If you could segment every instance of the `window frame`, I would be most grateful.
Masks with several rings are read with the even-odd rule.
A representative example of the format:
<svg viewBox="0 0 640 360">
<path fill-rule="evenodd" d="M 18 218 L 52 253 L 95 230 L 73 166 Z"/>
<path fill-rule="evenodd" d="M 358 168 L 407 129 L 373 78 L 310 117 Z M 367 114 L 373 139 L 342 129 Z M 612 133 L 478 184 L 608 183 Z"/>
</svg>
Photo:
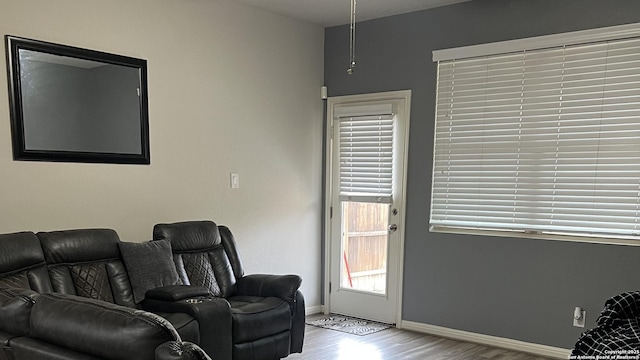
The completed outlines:
<svg viewBox="0 0 640 360">
<path fill-rule="evenodd" d="M 623 25 L 558 34 L 486 44 L 468 46 L 457 48 L 433 51 L 433 62 L 504 54 L 564 46 L 578 45 L 588 43 L 617 40 L 635 37 L 640 37 L 640 23 Z M 537 230 L 524 230 L 456 227 L 435 225 L 431 224 L 433 205 L 434 184 L 435 180 L 434 174 L 436 162 L 436 134 L 434 130 L 434 145 L 432 173 L 432 182 L 430 212 L 430 222 L 429 231 L 434 232 L 505 237 L 571 241 L 612 244 L 640 246 L 640 235 L 631 236 L 626 235 L 604 236 L 602 234 L 592 235 L 585 233 L 577 233 Z"/>
</svg>

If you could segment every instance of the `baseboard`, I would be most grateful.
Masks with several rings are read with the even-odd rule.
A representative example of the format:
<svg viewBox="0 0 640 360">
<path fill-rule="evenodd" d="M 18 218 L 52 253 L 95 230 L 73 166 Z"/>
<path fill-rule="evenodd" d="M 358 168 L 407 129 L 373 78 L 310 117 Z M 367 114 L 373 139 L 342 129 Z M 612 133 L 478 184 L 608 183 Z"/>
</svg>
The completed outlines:
<svg viewBox="0 0 640 360">
<path fill-rule="evenodd" d="M 531 343 L 510 339 L 475 333 L 453 329 L 427 324 L 403 320 L 400 327 L 403 329 L 423 333 L 464 341 L 476 343 L 528 353 L 546 357 L 561 359 L 568 359 L 570 354 L 570 350 L 566 349 Z"/>
<path fill-rule="evenodd" d="M 324 311 L 324 306 L 322 305 L 317 305 L 315 306 L 310 306 L 305 308 L 305 314 L 307 315 L 311 315 L 321 313 L 325 312 Z"/>
</svg>

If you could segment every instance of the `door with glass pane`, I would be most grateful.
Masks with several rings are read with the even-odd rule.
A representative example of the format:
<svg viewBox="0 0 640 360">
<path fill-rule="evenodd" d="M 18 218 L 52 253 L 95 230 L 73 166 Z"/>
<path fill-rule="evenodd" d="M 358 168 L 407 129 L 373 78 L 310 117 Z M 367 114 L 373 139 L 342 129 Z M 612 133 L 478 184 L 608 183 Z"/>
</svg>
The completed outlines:
<svg viewBox="0 0 640 360">
<path fill-rule="evenodd" d="M 401 276 L 400 272 L 404 211 L 405 139 L 407 135 L 408 111 L 410 92 L 399 92 L 331 98 L 328 103 L 331 125 L 330 210 L 329 291 L 328 312 L 336 313 L 391 323 L 397 323 Z"/>
</svg>

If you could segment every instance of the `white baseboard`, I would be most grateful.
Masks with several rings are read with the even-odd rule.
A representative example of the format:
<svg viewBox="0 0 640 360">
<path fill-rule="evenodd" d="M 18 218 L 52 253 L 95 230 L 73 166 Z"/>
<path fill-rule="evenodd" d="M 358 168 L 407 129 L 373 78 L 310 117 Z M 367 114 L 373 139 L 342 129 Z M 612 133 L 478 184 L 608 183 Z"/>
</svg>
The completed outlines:
<svg viewBox="0 0 640 360">
<path fill-rule="evenodd" d="M 528 353 L 552 358 L 563 359 L 568 359 L 570 354 L 570 350 L 566 349 L 531 343 L 510 339 L 475 333 L 453 329 L 432 325 L 410 321 L 402 320 L 400 326 L 402 329 L 444 337 L 464 341 L 476 343 Z"/>
<path fill-rule="evenodd" d="M 321 313 L 325 312 L 324 311 L 324 306 L 322 305 L 317 305 L 315 306 L 310 306 L 305 308 L 305 314 L 307 315 L 311 315 Z"/>
</svg>

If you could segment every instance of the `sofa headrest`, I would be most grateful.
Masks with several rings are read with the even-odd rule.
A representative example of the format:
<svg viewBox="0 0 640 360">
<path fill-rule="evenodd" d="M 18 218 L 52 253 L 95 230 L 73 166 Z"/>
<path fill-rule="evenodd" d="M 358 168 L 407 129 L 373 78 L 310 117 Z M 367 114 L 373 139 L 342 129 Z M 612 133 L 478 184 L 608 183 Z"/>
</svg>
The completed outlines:
<svg viewBox="0 0 640 360">
<path fill-rule="evenodd" d="M 153 240 L 168 240 L 171 244 L 173 252 L 190 252 L 207 250 L 222 244 L 218 227 L 213 221 L 190 221 L 186 222 L 180 222 L 168 224 L 155 224 L 153 231 Z"/>
<path fill-rule="evenodd" d="M 46 232 L 39 232 L 36 236 L 40 239 L 47 264 L 87 262 L 108 259 L 116 259 L 120 257 L 118 246 L 119 238 L 116 232 L 111 229 L 78 229 L 74 230 L 70 230 Z"/>
<path fill-rule="evenodd" d="M 18 232 L 20 233 L 0 234 L 0 274 L 28 268 L 35 265 L 44 264 L 45 260 L 42 248 L 38 239 L 33 232 Z"/>
</svg>

